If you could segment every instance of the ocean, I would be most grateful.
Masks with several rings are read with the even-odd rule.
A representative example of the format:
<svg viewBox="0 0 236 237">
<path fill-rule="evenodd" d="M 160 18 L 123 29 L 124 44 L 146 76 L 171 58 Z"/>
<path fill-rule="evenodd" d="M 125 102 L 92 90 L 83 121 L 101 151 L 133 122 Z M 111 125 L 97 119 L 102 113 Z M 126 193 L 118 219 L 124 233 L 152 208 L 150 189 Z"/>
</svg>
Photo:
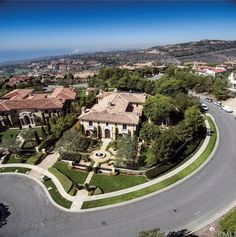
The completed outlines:
<svg viewBox="0 0 236 237">
<path fill-rule="evenodd" d="M 0 63 L 12 62 L 17 61 L 32 59 L 35 59 L 43 57 L 51 56 L 55 56 L 67 54 L 69 54 L 73 51 L 70 49 L 39 49 L 35 50 L 0 50 Z"/>
</svg>

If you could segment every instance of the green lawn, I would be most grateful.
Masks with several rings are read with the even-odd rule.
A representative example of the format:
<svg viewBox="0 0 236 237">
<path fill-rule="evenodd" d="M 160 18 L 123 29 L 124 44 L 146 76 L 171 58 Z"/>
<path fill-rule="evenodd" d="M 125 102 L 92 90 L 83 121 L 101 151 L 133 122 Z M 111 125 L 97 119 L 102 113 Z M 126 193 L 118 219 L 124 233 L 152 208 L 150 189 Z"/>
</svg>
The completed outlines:
<svg viewBox="0 0 236 237">
<path fill-rule="evenodd" d="M 55 168 L 53 167 L 51 167 L 47 170 L 49 171 L 54 175 L 56 176 L 59 181 L 62 185 L 64 189 L 67 193 L 71 190 L 73 183 L 68 177 Z"/>
<path fill-rule="evenodd" d="M 14 171 L 18 170 L 17 173 L 27 173 L 25 172 L 32 170 L 28 168 L 14 167 L 7 167 L 5 168 L 0 168 L 0 173 L 11 172 L 16 172 Z"/>
<path fill-rule="evenodd" d="M 82 209 L 92 208 L 96 207 L 109 205 L 114 204 L 121 202 L 126 201 L 146 195 L 153 192 L 157 191 L 170 185 L 176 182 L 185 177 L 201 166 L 207 159 L 213 150 L 215 146 L 217 138 L 216 128 L 215 125 L 210 117 L 207 117 L 208 120 L 211 128 L 212 134 L 208 145 L 201 155 L 200 155 L 198 159 L 186 168 L 177 174 L 163 181 L 143 189 L 132 192 L 114 197 L 102 199 L 91 201 L 87 201 L 83 203 Z"/>
<path fill-rule="evenodd" d="M 9 129 L 5 130 L 0 130 L 0 138 L 2 139 L 6 138 L 6 139 L 11 137 L 13 137 L 11 136 L 16 137 L 20 131 L 19 129 Z"/>
<path fill-rule="evenodd" d="M 88 175 L 88 172 L 78 171 L 80 170 L 72 169 L 68 168 L 68 164 L 66 163 L 60 162 L 56 162 L 53 167 L 60 171 L 62 173 L 66 176 L 73 181 L 74 184 L 83 184 L 85 181 Z"/>
<path fill-rule="evenodd" d="M 12 154 L 7 162 L 7 164 L 16 163 L 26 163 L 27 160 L 31 157 L 32 157 L 32 154 L 28 154 L 22 155 L 16 158 L 16 155 L 14 154 Z"/>
<path fill-rule="evenodd" d="M 11 137 L 13 137 L 11 136 L 16 137 L 20 132 L 21 131 L 24 129 L 19 130 L 21 129 L 9 129 L 5 130 L 0 130 L 0 139 L 6 138 L 6 139 Z M 37 131 L 39 136 L 43 136 L 42 135 L 41 127 L 36 127 L 38 128 L 32 128 L 32 130 L 36 130 Z"/>
<path fill-rule="evenodd" d="M 69 209 L 72 203 L 72 202 L 68 200 L 61 196 L 53 182 L 49 179 L 47 180 L 43 183 L 46 187 L 47 189 L 50 188 L 52 189 L 48 190 L 52 198 L 55 202 L 61 206 L 65 207 L 65 208 Z"/>
<path fill-rule="evenodd" d="M 236 233 L 236 210 L 232 210 L 234 211 L 231 211 L 224 216 L 220 222 L 220 231 L 228 233 L 230 232 L 232 233 Z"/>
<path fill-rule="evenodd" d="M 141 184 L 148 181 L 147 180 L 145 176 L 135 176 L 121 175 L 113 176 L 98 174 L 94 174 L 91 180 L 90 185 L 99 186 L 104 192 L 105 193 L 111 192 L 127 188 L 140 184 Z"/>
</svg>

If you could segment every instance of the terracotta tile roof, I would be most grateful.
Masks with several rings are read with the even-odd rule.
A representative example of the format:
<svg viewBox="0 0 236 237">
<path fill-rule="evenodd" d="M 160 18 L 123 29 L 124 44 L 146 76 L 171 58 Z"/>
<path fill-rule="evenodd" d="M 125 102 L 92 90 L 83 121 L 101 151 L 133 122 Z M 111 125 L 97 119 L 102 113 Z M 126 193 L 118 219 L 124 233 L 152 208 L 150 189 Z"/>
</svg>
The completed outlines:
<svg viewBox="0 0 236 237">
<path fill-rule="evenodd" d="M 0 102 L 0 111 L 8 111 L 12 110 L 29 109 L 56 109 L 61 108 L 63 107 L 63 103 L 58 100 L 40 99 L 36 99 L 30 100 L 32 99 L 28 99 L 24 100 L 9 100 Z"/>
<path fill-rule="evenodd" d="M 102 94 L 98 96 L 99 100 L 98 104 L 94 105 L 89 112 L 80 115 L 79 119 L 82 120 L 89 121 L 106 122 L 113 123 L 130 124 L 137 125 L 139 122 L 139 118 L 142 112 L 142 106 L 139 104 L 143 104 L 145 102 L 146 94 L 115 92 L 108 92 Z"/>
<path fill-rule="evenodd" d="M 57 88 L 61 90 L 54 89 L 56 90 L 50 95 L 46 93 L 40 94 L 32 94 L 33 90 L 31 89 L 17 89 L 9 93 L 2 97 L 3 100 L 0 101 L 0 112 L 4 112 L 12 110 L 29 109 L 62 109 L 65 101 L 68 99 L 74 99 L 76 95 L 76 94 L 73 89 L 69 88 Z"/>
<path fill-rule="evenodd" d="M 28 97 L 33 91 L 33 89 L 16 89 L 12 91 L 1 97 L 1 99 L 22 99 Z"/>
<path fill-rule="evenodd" d="M 106 122 L 110 123 L 125 124 L 138 125 L 139 121 L 139 116 L 133 113 L 123 112 L 125 113 L 110 113 L 106 111 L 102 112 L 94 112 L 92 111 L 79 116 L 80 121 L 81 120 L 90 121 L 104 122 L 105 124 Z"/>
<path fill-rule="evenodd" d="M 75 99 L 76 95 L 76 93 L 74 89 L 73 88 L 69 88 L 57 87 L 59 88 L 55 88 L 55 89 L 50 96 L 52 98 L 57 98 L 66 100 L 67 99 Z"/>
</svg>

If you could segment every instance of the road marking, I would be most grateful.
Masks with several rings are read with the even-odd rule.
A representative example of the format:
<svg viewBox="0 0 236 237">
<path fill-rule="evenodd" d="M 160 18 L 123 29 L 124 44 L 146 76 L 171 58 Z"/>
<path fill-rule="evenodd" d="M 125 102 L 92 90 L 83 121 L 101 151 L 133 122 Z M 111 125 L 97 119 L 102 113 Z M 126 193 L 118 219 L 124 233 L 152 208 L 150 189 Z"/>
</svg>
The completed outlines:
<svg viewBox="0 0 236 237">
<path fill-rule="evenodd" d="M 195 216 L 200 214 L 200 211 L 197 212 L 193 214 Z"/>
</svg>

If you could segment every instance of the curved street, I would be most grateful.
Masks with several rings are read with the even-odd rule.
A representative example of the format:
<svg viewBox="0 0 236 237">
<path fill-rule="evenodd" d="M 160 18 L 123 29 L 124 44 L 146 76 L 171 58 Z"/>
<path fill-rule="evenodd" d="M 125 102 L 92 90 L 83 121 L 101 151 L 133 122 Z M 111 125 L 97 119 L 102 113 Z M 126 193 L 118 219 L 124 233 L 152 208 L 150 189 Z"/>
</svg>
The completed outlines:
<svg viewBox="0 0 236 237">
<path fill-rule="evenodd" d="M 17 237 L 66 237 L 89 237 L 93 236 L 100 237 L 137 237 L 140 231 L 159 227 L 162 231 L 179 230 L 183 229 L 194 230 L 219 214 L 227 207 L 236 201 L 236 177 L 235 173 L 236 167 L 236 122 L 232 114 L 228 114 L 219 108 L 211 104 L 205 103 L 211 108 L 209 112 L 213 115 L 218 126 L 220 137 L 219 145 L 212 159 L 198 172 L 185 181 L 170 189 L 148 198 L 122 206 L 106 209 L 99 211 L 92 211 L 81 213 L 66 213 L 56 208 L 50 203 L 41 187 L 33 181 L 25 177 L 17 176 L 0 176 L 0 202 L 9 206 L 10 215 L 7 224 L 0 229 L 0 236 Z"/>
</svg>

